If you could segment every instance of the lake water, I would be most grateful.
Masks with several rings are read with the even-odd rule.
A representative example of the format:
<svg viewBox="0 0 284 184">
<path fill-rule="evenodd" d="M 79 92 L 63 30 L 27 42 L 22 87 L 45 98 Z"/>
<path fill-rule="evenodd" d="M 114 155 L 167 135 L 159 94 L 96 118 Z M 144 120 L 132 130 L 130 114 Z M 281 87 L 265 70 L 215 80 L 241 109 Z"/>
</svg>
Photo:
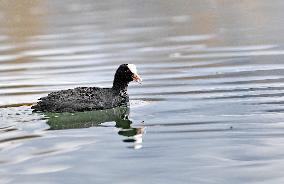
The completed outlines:
<svg viewBox="0 0 284 184">
<path fill-rule="evenodd" d="M 263 0 L 254 1 L 192 0 L 124 1 L 34 0 L 0 1 L 0 184 L 70 184 L 87 183 L 146 184 L 231 183 L 251 183 L 276 184 L 284 182 L 284 42 L 284 1 L 280 0 L 271 1 Z M 39 98 L 53 91 L 81 86 L 94 86 L 107 87 L 111 86 L 115 70 L 122 63 L 135 63 L 143 80 L 143 85 L 131 83 L 129 87 L 131 102 L 131 108 L 118 108 L 105 111 L 67 114 L 50 114 L 32 113 L 30 106 Z"/>
</svg>

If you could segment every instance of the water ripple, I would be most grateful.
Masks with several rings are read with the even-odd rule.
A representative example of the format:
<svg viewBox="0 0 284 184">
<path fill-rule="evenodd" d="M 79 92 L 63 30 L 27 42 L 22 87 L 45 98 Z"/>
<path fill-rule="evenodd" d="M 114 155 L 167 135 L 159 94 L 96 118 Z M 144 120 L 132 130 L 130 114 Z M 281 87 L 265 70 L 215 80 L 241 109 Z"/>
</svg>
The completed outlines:
<svg viewBox="0 0 284 184">
<path fill-rule="evenodd" d="M 239 1 L 228 3 L 209 1 L 205 3 L 183 1 L 135 2 L 84 1 L 84 3 L 63 0 L 44 3 L 40 1 L 17 2 L 7 1 L 0 2 L 1 31 L 0 36 L 0 152 L 0 183 L 80 183 L 83 177 L 89 183 L 108 183 L 114 179 L 119 183 L 151 183 L 155 177 L 155 183 L 242 183 L 246 181 L 254 183 L 283 183 L 282 172 L 283 168 L 284 88 L 283 40 L 282 25 L 283 3 L 258 1 L 247 3 Z M 53 91 L 72 88 L 79 86 L 92 86 L 111 87 L 116 67 L 122 63 L 135 63 L 143 80 L 142 86 L 131 82 L 128 90 L 131 108 L 129 113 L 98 125 L 91 120 L 70 129 L 52 129 L 48 122 L 52 116 L 33 112 L 30 107 L 39 98 Z M 69 123 L 74 119 L 74 113 L 66 116 Z M 143 170 L 144 177 L 138 175 Z"/>
</svg>

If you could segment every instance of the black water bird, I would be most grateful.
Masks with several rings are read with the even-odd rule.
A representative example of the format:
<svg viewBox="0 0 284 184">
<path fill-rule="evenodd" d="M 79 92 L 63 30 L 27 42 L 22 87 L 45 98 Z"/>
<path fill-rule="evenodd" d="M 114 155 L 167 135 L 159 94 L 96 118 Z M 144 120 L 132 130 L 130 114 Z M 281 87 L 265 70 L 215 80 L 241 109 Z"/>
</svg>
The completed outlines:
<svg viewBox="0 0 284 184">
<path fill-rule="evenodd" d="M 129 97 L 127 91 L 128 84 L 132 81 L 141 82 L 142 80 L 137 72 L 136 66 L 133 64 L 121 64 L 116 71 L 114 78 L 113 84 L 112 88 L 86 87 L 78 87 L 74 89 L 63 90 L 51 93 L 47 96 L 39 99 L 39 102 L 35 105 L 31 107 L 34 111 L 49 112 L 77 112 L 99 110 L 108 109 L 120 106 L 129 104 Z"/>
</svg>

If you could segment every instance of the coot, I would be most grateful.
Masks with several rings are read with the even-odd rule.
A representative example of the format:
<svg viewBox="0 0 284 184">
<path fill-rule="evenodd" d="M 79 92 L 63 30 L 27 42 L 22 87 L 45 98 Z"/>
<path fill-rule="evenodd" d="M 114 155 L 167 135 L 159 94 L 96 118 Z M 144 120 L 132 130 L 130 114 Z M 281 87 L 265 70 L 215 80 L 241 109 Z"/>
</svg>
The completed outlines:
<svg viewBox="0 0 284 184">
<path fill-rule="evenodd" d="M 63 90 L 51 93 L 47 96 L 39 99 L 39 102 L 35 105 L 31 107 L 34 111 L 51 112 L 76 112 L 108 109 L 129 104 L 129 97 L 127 91 L 128 84 L 132 81 L 141 82 L 142 80 L 137 72 L 136 66 L 133 64 L 121 64 L 118 68 L 115 74 L 112 88 L 86 87 L 78 87 L 74 89 Z"/>
</svg>

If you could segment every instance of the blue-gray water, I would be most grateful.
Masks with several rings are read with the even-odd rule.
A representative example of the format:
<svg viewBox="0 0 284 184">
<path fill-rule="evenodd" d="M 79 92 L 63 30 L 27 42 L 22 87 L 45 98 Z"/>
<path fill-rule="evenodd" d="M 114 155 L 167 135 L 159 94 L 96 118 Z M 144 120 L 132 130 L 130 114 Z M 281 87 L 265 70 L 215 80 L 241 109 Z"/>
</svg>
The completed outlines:
<svg viewBox="0 0 284 184">
<path fill-rule="evenodd" d="M 167 184 L 210 183 L 251 183 L 276 184 L 284 182 L 284 22 L 284 2 L 280 0 L 271 1 L 263 0 L 252 1 L 194 0 L 123 1 L 63 0 L 13 0 L 0 2 L 0 184 L 64 184 L 91 183 L 152 184 L 163 183 Z M 93 116 L 101 118 L 98 122 L 107 121 L 101 124 L 92 122 L 70 125 L 73 115 L 66 115 L 67 124 L 54 123 L 54 129 L 48 121 L 54 119 L 61 121 L 61 114 L 49 116 L 32 112 L 29 105 L 52 91 L 80 86 L 111 86 L 114 72 L 120 63 L 135 63 L 144 81 L 142 85 L 132 83 L 129 88 L 131 106 L 128 120 L 116 114 L 120 110 L 114 110 L 103 115 L 84 115 L 87 122 Z"/>
</svg>

